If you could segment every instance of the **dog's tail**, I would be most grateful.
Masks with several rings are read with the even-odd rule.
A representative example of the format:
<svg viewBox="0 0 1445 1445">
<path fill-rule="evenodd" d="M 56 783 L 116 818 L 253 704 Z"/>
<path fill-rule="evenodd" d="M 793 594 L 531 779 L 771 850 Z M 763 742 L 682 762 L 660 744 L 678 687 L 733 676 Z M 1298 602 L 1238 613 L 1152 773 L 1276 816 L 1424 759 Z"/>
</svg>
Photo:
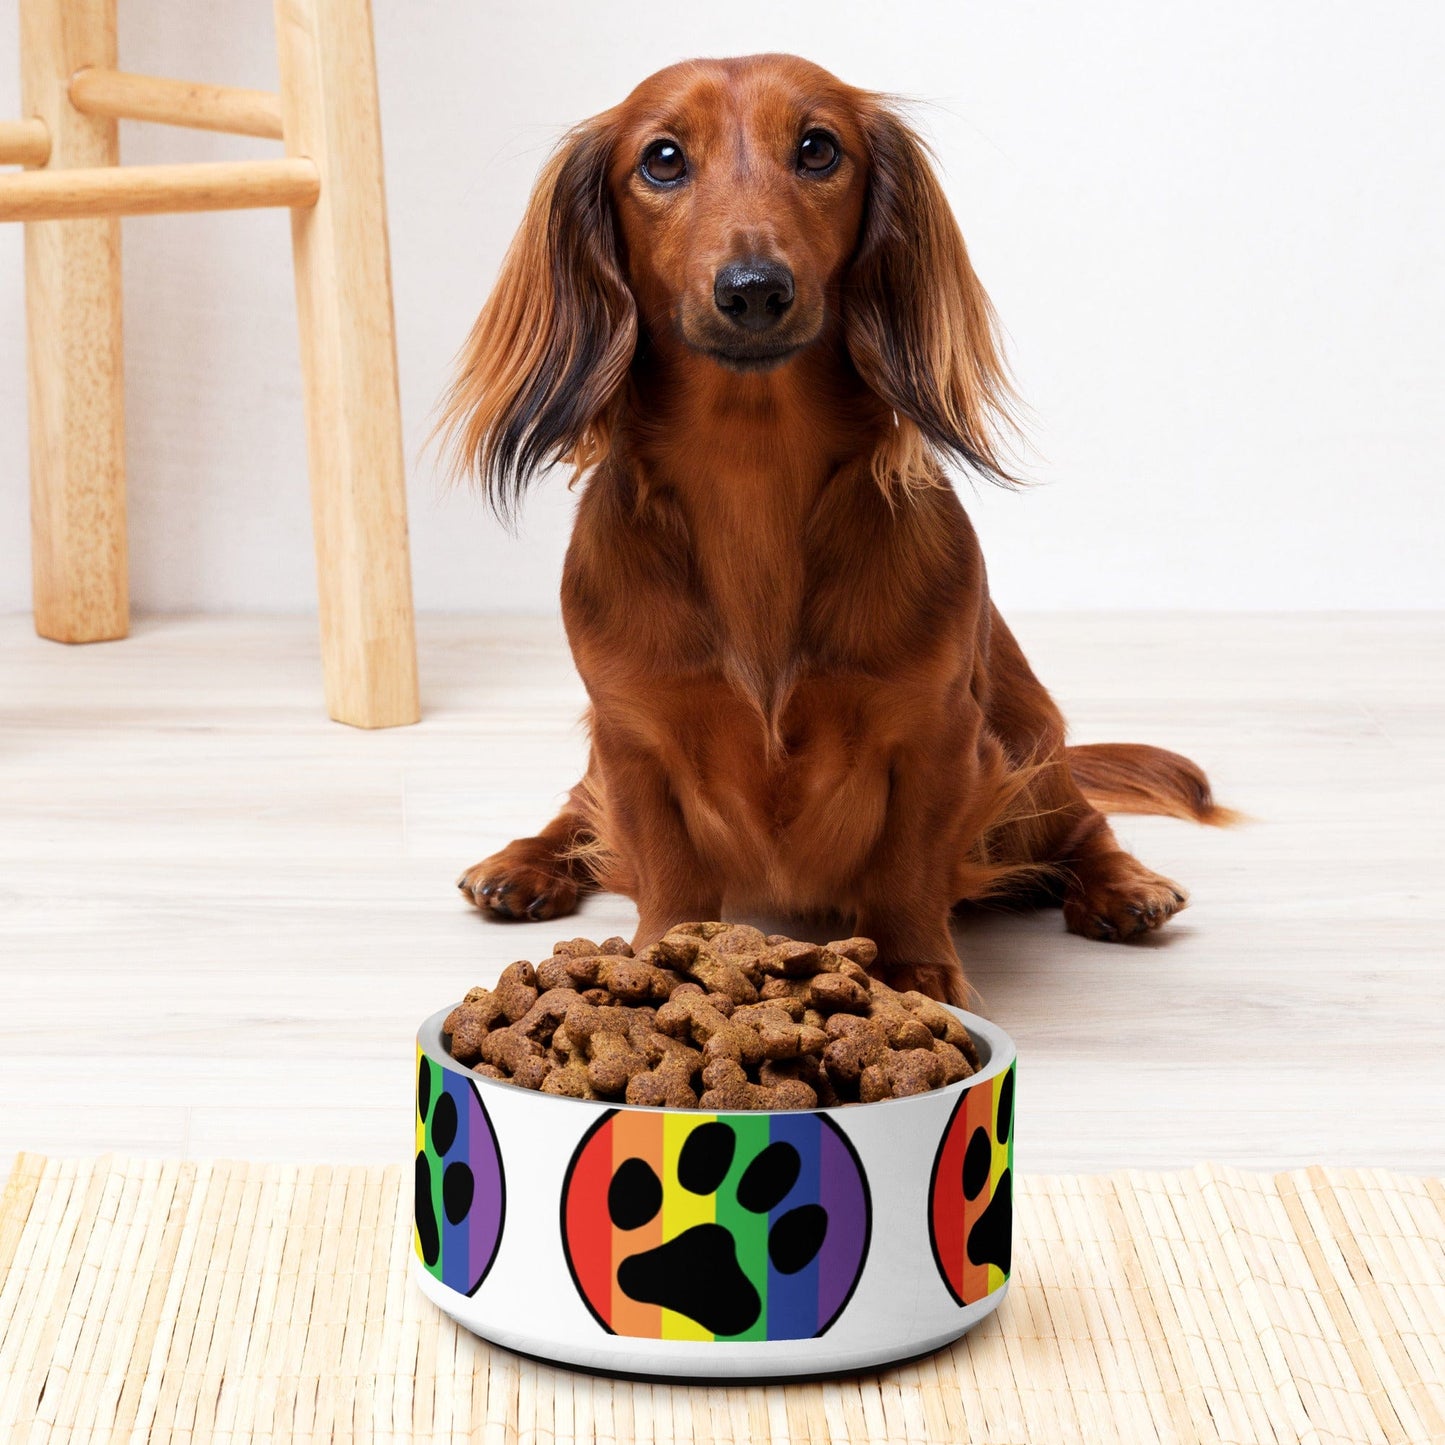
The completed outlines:
<svg viewBox="0 0 1445 1445">
<path fill-rule="evenodd" d="M 1197 764 L 1177 753 L 1144 744 L 1094 744 L 1067 747 L 1064 755 L 1072 777 L 1090 803 L 1104 813 L 1167 815 L 1218 827 L 1230 826 L 1243 820 L 1242 815 L 1215 802 L 1207 776 Z"/>
</svg>

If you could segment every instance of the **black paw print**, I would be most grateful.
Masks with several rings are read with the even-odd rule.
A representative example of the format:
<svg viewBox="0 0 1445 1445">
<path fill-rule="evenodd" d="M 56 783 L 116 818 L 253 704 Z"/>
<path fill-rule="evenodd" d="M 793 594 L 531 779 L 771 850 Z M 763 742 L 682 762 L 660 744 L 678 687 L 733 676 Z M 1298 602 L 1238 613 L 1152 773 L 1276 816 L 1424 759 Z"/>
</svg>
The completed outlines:
<svg viewBox="0 0 1445 1445">
<path fill-rule="evenodd" d="M 661 1306 L 686 1316 L 718 1337 L 747 1332 L 760 1318 L 766 1286 L 766 1266 L 752 1264 L 752 1274 L 740 1264 L 734 1235 L 724 1222 L 695 1224 L 659 1246 L 624 1258 L 617 1269 L 617 1285 L 634 1301 Z M 717 1196 L 733 1167 L 738 1139 L 729 1124 L 718 1121 L 699 1125 L 684 1142 L 677 1158 L 676 1186 L 697 1196 Z M 799 1179 L 801 1161 L 797 1148 L 783 1140 L 764 1146 L 739 1175 L 734 1195 L 736 1208 L 755 1216 L 766 1216 L 785 1199 Z M 828 1229 L 827 1211 L 818 1203 L 803 1203 L 778 1216 L 767 1233 L 767 1255 L 778 1274 L 794 1275 L 818 1256 Z M 637 1229 L 653 1220 L 662 1208 L 665 1187 L 651 1166 L 640 1158 L 629 1158 L 619 1166 L 609 1185 L 607 1204 L 612 1223 L 621 1232 Z M 718 1196 L 724 1218 L 733 1210 L 728 1199 Z"/>
</svg>

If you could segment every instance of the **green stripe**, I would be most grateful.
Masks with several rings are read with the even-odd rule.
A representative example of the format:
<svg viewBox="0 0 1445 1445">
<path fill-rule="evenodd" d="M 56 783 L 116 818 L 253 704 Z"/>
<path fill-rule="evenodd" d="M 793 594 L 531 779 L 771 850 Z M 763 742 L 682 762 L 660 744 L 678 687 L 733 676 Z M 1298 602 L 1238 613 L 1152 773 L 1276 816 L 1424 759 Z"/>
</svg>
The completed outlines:
<svg viewBox="0 0 1445 1445">
<path fill-rule="evenodd" d="M 431 1090 L 424 1139 L 424 1151 L 429 1163 L 433 1209 L 438 1232 L 438 1251 L 436 1263 L 426 1268 L 440 1282 L 443 1278 L 444 1254 L 442 1244 L 444 1217 L 442 1199 L 442 1162 L 432 1143 L 431 1117 L 434 1113 L 439 1097 L 444 1090 L 444 1070 L 429 1060 L 424 1060 L 425 1066 L 429 1069 Z"/>
<path fill-rule="evenodd" d="M 747 1166 L 769 1142 L 769 1121 L 766 1115 L 731 1115 L 726 1118 L 736 1134 L 737 1146 L 728 1175 L 718 1192 L 716 1203 L 716 1222 L 731 1232 L 735 1241 L 739 1265 L 757 1289 L 762 1303 L 759 1318 L 749 1330 L 735 1336 L 717 1337 L 747 1341 L 767 1339 L 767 1256 L 768 1216 L 743 1209 L 737 1202 L 737 1185 Z"/>
</svg>

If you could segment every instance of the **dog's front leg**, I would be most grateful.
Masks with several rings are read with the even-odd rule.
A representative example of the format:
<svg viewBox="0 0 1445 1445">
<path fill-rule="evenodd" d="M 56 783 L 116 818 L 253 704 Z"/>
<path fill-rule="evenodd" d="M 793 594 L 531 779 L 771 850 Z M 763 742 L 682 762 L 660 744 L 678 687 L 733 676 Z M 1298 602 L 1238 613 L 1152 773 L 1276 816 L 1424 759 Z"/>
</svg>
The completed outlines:
<svg viewBox="0 0 1445 1445">
<path fill-rule="evenodd" d="M 658 940 L 671 927 L 681 922 L 714 920 L 720 916 L 723 896 L 722 878 L 703 863 L 687 830 L 685 817 L 662 762 L 653 753 L 623 737 L 597 730 L 595 740 L 605 769 L 608 801 L 608 843 L 622 857 L 624 873 L 631 879 L 640 921 L 632 944 L 636 951 Z"/>
<path fill-rule="evenodd" d="M 950 933 L 952 858 L 948 820 L 957 813 L 958 772 L 939 770 L 934 756 L 898 760 L 892 770 L 893 784 L 882 833 L 866 864 L 856 892 L 855 933 L 872 939 L 878 946 L 878 959 L 871 970 L 890 986 L 902 990 L 914 989 L 951 1004 L 967 1005 L 968 987 Z"/>
</svg>

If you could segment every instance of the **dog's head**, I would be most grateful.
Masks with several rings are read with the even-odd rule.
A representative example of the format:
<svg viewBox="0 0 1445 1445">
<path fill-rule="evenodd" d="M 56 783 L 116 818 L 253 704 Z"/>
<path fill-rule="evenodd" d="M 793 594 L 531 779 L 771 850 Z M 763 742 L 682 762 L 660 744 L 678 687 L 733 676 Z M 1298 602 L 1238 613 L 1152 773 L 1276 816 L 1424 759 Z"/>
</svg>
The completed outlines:
<svg viewBox="0 0 1445 1445">
<path fill-rule="evenodd" d="M 850 87 L 795 56 L 766 55 L 674 65 L 643 82 L 622 104 L 571 131 L 540 176 L 525 219 L 469 340 L 443 417 L 461 464 L 479 475 L 498 510 L 507 513 L 536 471 L 559 459 L 585 469 L 604 453 L 640 342 L 662 365 L 712 367 L 735 373 L 784 369 L 812 348 L 830 346 L 892 410 L 897 422 L 874 457 L 874 473 L 885 487 L 916 480 L 935 470 L 938 455 L 951 456 L 989 477 L 1003 478 L 994 433 L 1008 396 L 991 310 L 922 143 L 886 98 Z"/>
</svg>

